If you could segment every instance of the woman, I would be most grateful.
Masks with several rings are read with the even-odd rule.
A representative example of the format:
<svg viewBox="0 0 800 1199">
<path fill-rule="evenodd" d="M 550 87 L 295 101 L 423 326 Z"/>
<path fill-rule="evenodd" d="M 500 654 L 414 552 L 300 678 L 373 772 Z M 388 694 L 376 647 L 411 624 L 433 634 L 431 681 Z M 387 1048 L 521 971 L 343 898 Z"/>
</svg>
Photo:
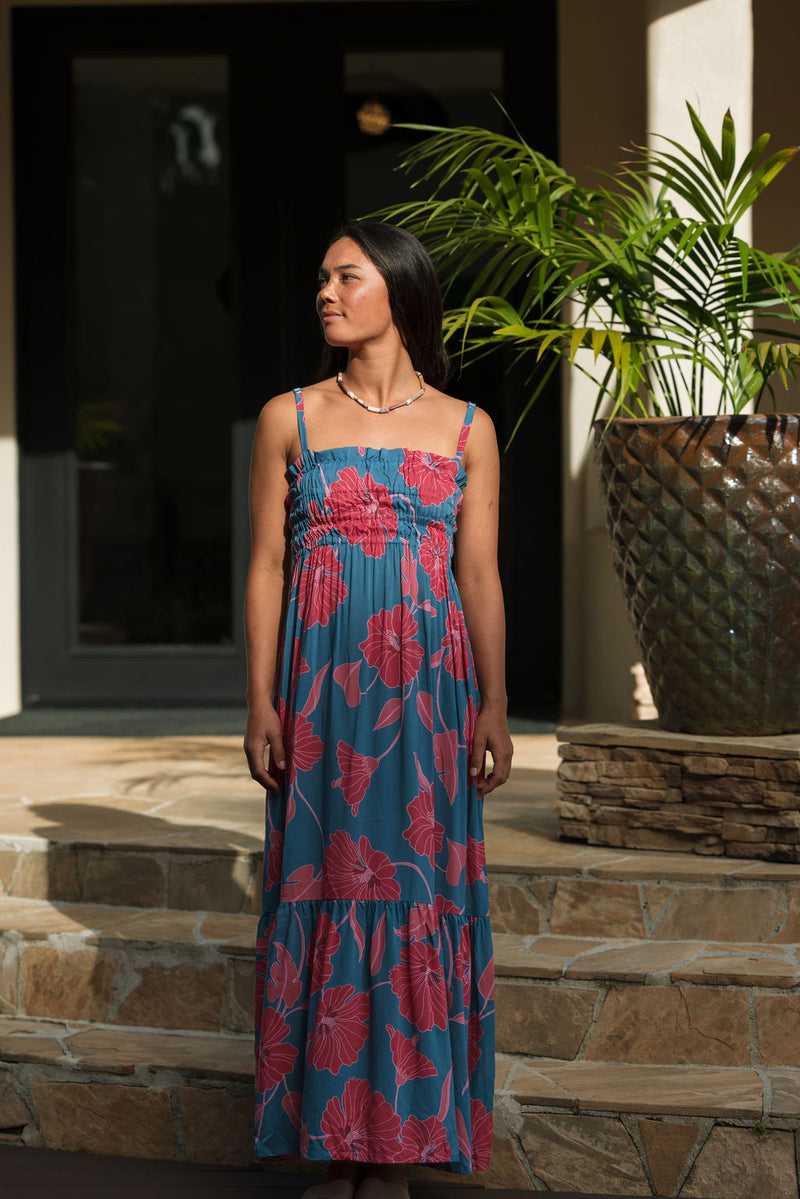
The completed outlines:
<svg viewBox="0 0 800 1199">
<path fill-rule="evenodd" d="M 403 229 L 366 221 L 346 224 L 330 243 L 318 277 L 317 311 L 327 346 L 321 382 L 271 399 L 262 410 L 255 437 L 251 472 L 252 558 L 247 590 L 248 714 L 245 748 L 252 776 L 267 789 L 264 908 L 258 932 L 256 1155 L 297 1156 L 329 1162 L 328 1181 L 310 1189 L 312 1199 L 403 1199 L 406 1163 L 423 1162 L 463 1173 L 488 1167 L 493 1086 L 493 982 L 481 800 L 508 777 L 512 750 L 506 719 L 503 610 L 496 551 L 499 462 L 490 417 L 441 391 L 448 365 L 441 337 L 442 304 L 433 266 L 421 244 Z M 457 516 L 456 577 L 450 563 Z M 487 749 L 494 759 L 491 774 L 483 771 Z"/>
</svg>

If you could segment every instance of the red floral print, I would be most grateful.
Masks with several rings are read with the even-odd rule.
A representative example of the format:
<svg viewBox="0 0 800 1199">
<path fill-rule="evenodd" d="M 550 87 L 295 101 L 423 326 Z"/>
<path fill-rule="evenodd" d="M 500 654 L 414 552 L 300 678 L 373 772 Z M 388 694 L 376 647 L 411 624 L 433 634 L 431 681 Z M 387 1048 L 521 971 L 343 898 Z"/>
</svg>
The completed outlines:
<svg viewBox="0 0 800 1199">
<path fill-rule="evenodd" d="M 444 1125 L 438 1117 L 432 1116 L 423 1121 L 411 1114 L 402 1126 L 402 1145 L 404 1160 L 417 1163 L 449 1161 L 451 1154 Z"/>
<path fill-rule="evenodd" d="M 362 662 L 360 658 L 357 662 L 344 663 L 336 667 L 333 673 L 334 679 L 343 689 L 348 706 L 353 707 L 358 705 L 362 696 L 358 678 Z"/>
<path fill-rule="evenodd" d="M 284 837 L 283 831 L 271 829 L 269 838 L 270 846 L 268 853 L 265 871 L 265 890 L 280 884 Z"/>
<path fill-rule="evenodd" d="M 358 644 L 368 664 L 378 670 L 382 682 L 389 687 L 405 686 L 417 676 L 423 656 L 423 648 L 415 638 L 418 632 L 418 624 L 406 605 L 401 602 L 389 610 L 385 608 L 367 619 L 368 637 Z"/>
<path fill-rule="evenodd" d="M 483 842 L 468 835 L 467 840 L 466 875 L 467 884 L 470 885 L 475 882 L 486 882 L 486 867 L 485 848 Z"/>
<path fill-rule="evenodd" d="M 400 887 L 395 876 L 395 868 L 388 856 L 381 851 L 374 849 L 366 836 L 361 835 L 357 845 L 345 830 L 336 830 L 331 836 L 324 863 L 327 890 L 331 898 L 339 898 L 361 900 L 396 900 L 400 898 Z"/>
<path fill-rule="evenodd" d="M 433 735 L 434 762 L 436 770 L 445 786 L 451 804 L 454 803 L 458 790 L 459 767 L 458 752 L 459 747 L 457 733 L 455 729 Z"/>
<path fill-rule="evenodd" d="M 487 1169 L 489 1165 L 491 1149 L 492 1133 L 492 1113 L 479 1101 L 475 1099 L 470 1099 L 472 1161 L 473 1169 L 478 1171 Z"/>
<path fill-rule="evenodd" d="M 332 522 L 339 528 L 351 544 L 360 544 L 367 557 L 381 558 L 385 553 L 388 540 L 394 539 L 397 531 L 397 515 L 392 504 L 391 494 L 386 486 L 376 481 L 368 471 L 363 478 L 355 467 L 347 467 L 337 472 L 337 479 L 331 484 L 328 499 Z"/>
<path fill-rule="evenodd" d="M 284 945 L 278 943 L 275 948 L 275 959 L 270 970 L 266 990 L 267 1001 L 272 1004 L 281 1003 L 288 1009 L 292 1008 L 299 998 L 302 991 L 302 985 L 298 971 Z"/>
<path fill-rule="evenodd" d="M 442 642 L 442 649 L 444 653 L 443 662 L 444 667 L 456 680 L 465 681 L 469 678 L 469 664 L 468 637 L 462 608 L 456 603 L 451 600 L 448 604 L 449 613 L 446 632 Z"/>
<path fill-rule="evenodd" d="M 444 825 L 435 819 L 433 793 L 432 788 L 422 789 L 406 808 L 409 819 L 409 827 L 403 832 L 403 836 L 417 854 L 428 857 L 430 864 L 434 866 L 435 854 L 442 848 Z"/>
<path fill-rule="evenodd" d="M 298 1054 L 298 1049 L 287 1041 L 290 1030 L 289 1024 L 273 1009 L 267 1007 L 261 1016 L 259 1050 L 256 1065 L 256 1084 L 259 1091 L 266 1091 L 277 1085 L 292 1069 Z"/>
<path fill-rule="evenodd" d="M 355 1063 L 367 1037 L 370 1006 L 369 996 L 348 985 L 334 987 L 323 991 L 319 999 L 309 1040 L 307 1055 L 308 1065 L 335 1074 L 344 1066 L 349 1066 Z"/>
<path fill-rule="evenodd" d="M 339 741 L 337 747 L 337 759 L 341 775 L 331 783 L 332 787 L 340 787 L 346 801 L 350 806 L 354 818 L 358 813 L 359 807 L 369 786 L 373 773 L 379 764 L 379 760 L 373 757 L 361 754 L 343 741 Z"/>
<path fill-rule="evenodd" d="M 307 557 L 300 572 L 298 587 L 298 602 L 300 618 L 305 626 L 318 624 L 324 627 L 346 598 L 349 590 L 341 577 L 343 568 L 334 547 L 325 544 L 317 546 Z"/>
<path fill-rule="evenodd" d="M 446 878 L 448 883 L 451 887 L 455 887 L 459 881 L 466 862 L 467 850 L 466 846 L 462 844 L 454 842 L 448 839 L 448 864 L 446 872 Z"/>
<path fill-rule="evenodd" d="M 452 568 L 453 537 L 464 476 L 457 459 L 399 449 L 383 451 L 349 448 L 305 452 L 288 476 L 288 518 L 294 562 L 281 639 L 274 700 L 283 729 L 289 769 L 279 774 L 280 793 L 267 796 L 264 908 L 257 933 L 256 1014 L 262 1037 L 257 1058 L 256 1154 L 367 1161 L 445 1163 L 459 1171 L 486 1167 L 491 1134 L 493 984 L 480 804 L 467 764 L 480 699 Z"/>
<path fill-rule="evenodd" d="M 381 1093 L 372 1090 L 366 1080 L 350 1078 L 341 1096 L 335 1096 L 329 1100 L 321 1118 L 321 1127 L 324 1135 L 323 1146 L 333 1160 L 354 1160 L 390 1163 L 395 1161 L 402 1124 L 401 1120 Z"/>
<path fill-rule="evenodd" d="M 294 870 L 284 882 L 281 889 L 281 902 L 296 902 L 302 900 L 315 900 L 323 898 L 323 887 L 321 878 L 317 875 L 315 868 L 311 863 Z"/>
<path fill-rule="evenodd" d="M 333 971 L 333 964 L 332 959 L 339 948 L 341 939 L 336 927 L 329 914 L 321 911 L 317 916 L 316 935 L 310 947 L 312 962 L 312 979 L 311 990 L 313 994 L 322 988 L 331 978 Z"/>
<path fill-rule="evenodd" d="M 390 970 L 391 987 L 398 999 L 401 1014 L 419 1031 L 428 1031 L 435 1027 L 444 1030 L 447 1026 L 447 997 L 441 960 L 435 948 L 426 942 L 417 940 L 401 947 L 401 962 Z"/>
<path fill-rule="evenodd" d="M 400 470 L 407 484 L 417 489 L 420 502 L 425 506 L 441 503 L 458 491 L 456 480 L 459 464 L 454 460 L 420 451 L 410 450 L 405 453 Z"/>
<path fill-rule="evenodd" d="M 474 1071 L 477 1065 L 481 1052 L 479 1044 L 483 1034 L 480 1019 L 476 1011 L 472 1011 L 469 1016 L 468 1037 L 468 1067 L 470 1074 Z"/>
<path fill-rule="evenodd" d="M 301 1126 L 302 1096 L 300 1092 L 287 1092 L 282 1099 L 282 1105 L 289 1118 L 292 1125 L 295 1129 L 299 1130 Z"/>
<path fill-rule="evenodd" d="M 433 1062 L 416 1048 L 418 1040 L 417 1034 L 410 1038 L 405 1036 L 400 1032 L 387 1023 L 386 1030 L 389 1034 L 391 1051 L 398 1087 L 403 1085 L 408 1080 L 435 1076 L 436 1068 Z"/>
<path fill-rule="evenodd" d="M 469 926 L 465 924 L 461 929 L 459 945 L 455 958 L 454 967 L 455 977 L 462 982 L 462 1003 L 464 1008 L 468 1009 L 470 998 L 472 950 Z"/>
<path fill-rule="evenodd" d="M 286 748 L 290 761 L 292 773 L 310 771 L 319 759 L 323 751 L 323 741 L 313 732 L 313 727 L 306 717 L 301 713 L 297 713 L 294 717 L 288 717 L 285 726 Z"/>
<path fill-rule="evenodd" d="M 443 522 L 434 521 L 429 524 L 427 534 L 421 538 L 419 546 L 419 558 L 422 568 L 428 577 L 433 595 L 440 600 L 444 598 L 448 589 L 448 572 L 450 557 L 450 543 Z"/>
</svg>

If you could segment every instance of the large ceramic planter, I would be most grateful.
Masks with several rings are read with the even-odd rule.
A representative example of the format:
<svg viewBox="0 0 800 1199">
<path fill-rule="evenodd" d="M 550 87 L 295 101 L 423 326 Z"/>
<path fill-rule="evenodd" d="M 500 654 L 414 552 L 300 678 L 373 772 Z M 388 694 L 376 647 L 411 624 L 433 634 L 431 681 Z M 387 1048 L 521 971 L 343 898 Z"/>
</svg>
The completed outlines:
<svg viewBox="0 0 800 1199">
<path fill-rule="evenodd" d="M 598 422 L 595 428 L 596 453 L 605 496 L 614 565 L 622 585 L 661 725 L 668 730 L 698 734 L 751 736 L 800 731 L 800 415 L 751 416 L 695 417 Z"/>
</svg>

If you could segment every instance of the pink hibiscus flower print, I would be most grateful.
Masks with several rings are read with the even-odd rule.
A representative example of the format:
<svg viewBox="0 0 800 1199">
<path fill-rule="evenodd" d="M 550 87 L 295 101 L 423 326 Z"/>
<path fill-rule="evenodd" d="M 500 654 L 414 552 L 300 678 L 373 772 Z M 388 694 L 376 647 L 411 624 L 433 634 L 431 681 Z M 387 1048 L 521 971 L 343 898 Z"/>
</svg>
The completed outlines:
<svg viewBox="0 0 800 1199">
<path fill-rule="evenodd" d="M 287 1009 L 291 1009 L 299 998 L 302 991 L 302 985 L 298 971 L 292 959 L 284 945 L 277 944 L 275 950 L 275 959 L 270 970 L 269 977 L 266 987 L 266 996 L 269 1004 L 284 1003 Z"/>
<path fill-rule="evenodd" d="M 312 725 L 302 713 L 298 713 L 291 717 L 287 717 L 285 724 L 285 738 L 287 753 L 289 757 L 292 773 L 310 771 L 319 759 L 323 751 L 323 742 L 314 732 Z"/>
<path fill-rule="evenodd" d="M 477 881 L 482 882 L 486 881 L 486 865 L 485 850 L 483 842 L 468 835 L 467 840 L 466 873 L 466 881 L 468 885 Z"/>
<path fill-rule="evenodd" d="M 346 802 L 350 805 L 353 817 L 357 815 L 360 804 L 370 784 L 372 775 L 379 764 L 378 759 L 360 753 L 342 741 L 337 743 L 337 760 L 341 774 L 331 785 L 341 788 Z"/>
<path fill-rule="evenodd" d="M 444 831 L 444 826 L 435 819 L 433 793 L 432 788 L 427 789 L 423 788 L 407 806 L 409 821 L 409 827 L 403 832 L 403 836 L 418 855 L 427 857 L 432 867 L 435 863 L 435 855 L 442 847 Z"/>
<path fill-rule="evenodd" d="M 348 587 L 341 577 L 343 569 L 333 546 L 325 544 L 312 549 L 303 564 L 298 583 L 298 605 L 300 618 L 305 626 L 320 625 L 324 628 L 348 594 Z"/>
<path fill-rule="evenodd" d="M 351 544 L 359 544 L 368 557 L 379 558 L 385 554 L 387 541 L 395 538 L 398 523 L 397 516 L 392 504 L 391 494 L 386 486 L 377 482 L 368 471 L 362 478 L 355 467 L 346 467 L 337 472 L 337 478 L 330 486 L 327 505 L 331 511 L 333 521 Z"/>
<path fill-rule="evenodd" d="M 481 1054 L 479 1043 L 483 1034 L 480 1019 L 477 1012 L 470 1012 L 468 1034 L 468 1069 L 471 1074 L 476 1067 Z"/>
<path fill-rule="evenodd" d="M 390 1162 L 395 1160 L 399 1148 L 398 1141 L 402 1125 L 401 1120 L 381 1093 L 372 1090 L 367 1081 L 360 1079 L 349 1079 L 341 1096 L 336 1096 L 330 1099 L 322 1115 L 321 1128 L 324 1135 L 323 1144 L 332 1159 Z"/>
<path fill-rule="evenodd" d="M 391 989 L 398 998 L 401 1015 L 420 1031 L 428 1031 L 435 1027 L 444 1030 L 447 1026 L 447 994 L 439 956 L 434 947 L 424 941 L 416 940 L 401 948 L 401 962 L 390 970 Z"/>
<path fill-rule="evenodd" d="M 406 451 L 400 470 L 407 484 L 417 489 L 420 501 L 423 505 L 428 506 L 440 503 L 452 495 L 457 488 L 456 479 L 459 464 L 454 460 L 444 458 L 421 451 Z"/>
<path fill-rule="evenodd" d="M 443 661 L 446 670 L 457 680 L 466 680 L 469 676 L 469 662 L 468 637 L 464 619 L 463 612 L 457 603 L 450 601 L 448 605 L 448 629 L 442 641 Z"/>
<path fill-rule="evenodd" d="M 298 868 L 288 875 L 281 888 L 281 902 L 296 902 L 302 900 L 317 900 L 323 897 L 322 879 L 317 875 L 313 864 L 307 864 Z"/>
<path fill-rule="evenodd" d="M 423 656 L 423 648 L 415 638 L 418 631 L 418 623 L 404 603 L 399 603 L 390 610 L 384 609 L 367 619 L 368 635 L 359 645 L 368 664 L 378 670 L 382 682 L 388 687 L 405 686 L 417 676 Z"/>
<path fill-rule="evenodd" d="M 391 1051 L 398 1087 L 411 1079 L 430 1077 L 436 1075 L 436 1068 L 433 1062 L 416 1048 L 418 1040 L 416 1033 L 413 1037 L 408 1038 L 390 1025 L 386 1025 L 386 1030 L 389 1034 Z"/>
<path fill-rule="evenodd" d="M 470 1099 L 471 1128 L 472 1164 L 473 1170 L 479 1171 L 488 1169 L 490 1157 L 492 1136 L 492 1113 L 486 1109 L 482 1103 L 475 1099 Z"/>
<path fill-rule="evenodd" d="M 329 981 L 333 971 L 333 964 L 331 960 L 339 948 L 341 940 L 340 936 L 332 919 L 327 913 L 319 913 L 316 926 L 316 932 L 312 943 L 309 947 L 312 959 L 312 978 L 311 989 L 312 993 L 318 991 Z"/>
<path fill-rule="evenodd" d="M 279 830 L 271 829 L 270 834 L 270 847 L 268 853 L 265 875 L 265 890 L 279 884 L 281 879 L 281 871 L 283 851 L 284 833 Z"/>
<path fill-rule="evenodd" d="M 450 1149 L 444 1125 L 437 1116 L 432 1116 L 423 1122 L 415 1116 L 411 1115 L 404 1123 L 402 1129 L 402 1147 L 404 1159 L 418 1163 L 450 1161 Z"/>
<path fill-rule="evenodd" d="M 267 1008 L 261 1016 L 259 1050 L 256 1063 L 256 1085 L 258 1090 L 264 1092 L 270 1090 L 279 1083 L 293 1068 L 298 1052 L 297 1048 L 286 1041 L 290 1031 L 289 1024 L 273 1009 Z"/>
<path fill-rule="evenodd" d="M 421 538 L 419 545 L 419 561 L 430 582 L 431 589 L 435 597 L 441 601 L 448 591 L 448 570 L 450 558 L 450 545 L 445 526 L 442 522 L 435 521 L 429 524 L 427 534 Z"/>
<path fill-rule="evenodd" d="M 400 887 L 395 876 L 395 868 L 388 856 L 381 851 L 373 848 L 366 836 L 362 835 L 357 845 L 345 830 L 336 830 L 331 836 L 324 863 L 328 897 L 361 900 L 396 900 L 400 898 Z"/>
<path fill-rule="evenodd" d="M 465 923 L 461 929 L 459 947 L 455 956 L 454 967 L 455 975 L 462 983 L 463 1003 L 464 1007 L 469 1007 L 469 995 L 471 983 L 471 973 L 472 949 L 469 926 Z"/>
<path fill-rule="evenodd" d="M 350 1066 L 354 1064 L 367 1038 L 370 1007 L 369 998 L 366 993 L 356 992 L 354 987 L 349 985 L 334 987 L 321 992 L 308 1044 L 307 1061 L 309 1066 L 326 1070 L 335 1075 L 344 1066 Z"/>
</svg>

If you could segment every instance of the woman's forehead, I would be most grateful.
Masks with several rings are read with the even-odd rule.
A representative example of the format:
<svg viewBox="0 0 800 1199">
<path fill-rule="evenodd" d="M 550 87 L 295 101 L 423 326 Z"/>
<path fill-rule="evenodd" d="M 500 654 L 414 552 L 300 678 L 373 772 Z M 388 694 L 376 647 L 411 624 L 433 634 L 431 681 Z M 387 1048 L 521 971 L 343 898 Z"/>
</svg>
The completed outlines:
<svg viewBox="0 0 800 1199">
<path fill-rule="evenodd" d="M 324 265 L 329 269 L 337 269 L 344 266 L 365 265 L 372 265 L 369 258 L 353 239 L 345 237 L 337 240 L 329 247 L 324 259 Z"/>
</svg>

